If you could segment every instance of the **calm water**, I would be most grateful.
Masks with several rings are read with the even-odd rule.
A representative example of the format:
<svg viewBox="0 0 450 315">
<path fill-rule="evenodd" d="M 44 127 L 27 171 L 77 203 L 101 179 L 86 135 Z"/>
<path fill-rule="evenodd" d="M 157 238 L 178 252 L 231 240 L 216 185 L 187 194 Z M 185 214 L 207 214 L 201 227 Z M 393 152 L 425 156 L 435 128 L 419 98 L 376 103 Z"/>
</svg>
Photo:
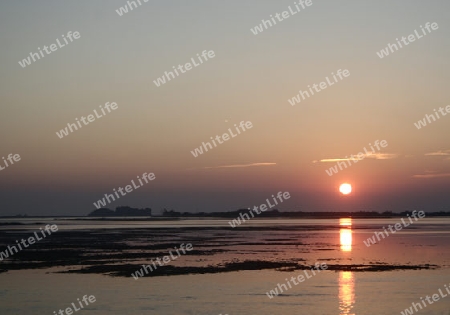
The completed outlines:
<svg viewBox="0 0 450 315">
<path fill-rule="evenodd" d="M 227 248 L 228 252 L 206 257 L 186 256 L 175 262 L 187 266 L 198 264 L 214 264 L 235 259 L 264 259 L 272 261 L 292 259 L 304 259 L 307 265 L 321 260 L 329 264 L 349 265 L 354 264 L 399 264 L 403 265 L 436 264 L 440 268 L 433 270 L 404 270 L 375 272 L 324 271 L 271 299 L 265 294 L 287 278 L 299 275 L 302 271 L 284 271 L 266 270 L 140 278 L 136 280 L 129 277 L 112 277 L 103 275 L 65 274 L 53 273 L 57 269 L 20 270 L 0 274 L 0 314 L 51 314 L 61 308 L 65 308 L 84 295 L 95 295 L 98 301 L 75 314 L 230 314 L 398 314 L 427 295 L 432 295 L 445 285 L 450 285 L 450 218 L 431 219 L 425 218 L 369 247 L 362 243 L 376 231 L 381 231 L 381 227 L 400 222 L 400 218 L 389 219 L 333 220 L 252 220 L 235 229 L 230 228 L 226 220 L 193 220 L 148 222 L 71 220 L 26 219 L 28 226 L 2 226 L 1 230 L 24 229 L 36 229 L 35 223 L 56 223 L 61 230 L 99 230 L 108 229 L 117 234 L 125 229 L 154 228 L 167 229 L 166 238 L 189 239 L 196 235 L 205 235 L 214 239 L 214 248 Z M 450 315 L 450 295 L 421 310 L 418 314 Z M 141 240 L 150 244 L 156 240 Z M 213 244 L 203 244 L 197 246 L 210 246 Z M 217 235 L 223 238 L 217 242 Z"/>
</svg>

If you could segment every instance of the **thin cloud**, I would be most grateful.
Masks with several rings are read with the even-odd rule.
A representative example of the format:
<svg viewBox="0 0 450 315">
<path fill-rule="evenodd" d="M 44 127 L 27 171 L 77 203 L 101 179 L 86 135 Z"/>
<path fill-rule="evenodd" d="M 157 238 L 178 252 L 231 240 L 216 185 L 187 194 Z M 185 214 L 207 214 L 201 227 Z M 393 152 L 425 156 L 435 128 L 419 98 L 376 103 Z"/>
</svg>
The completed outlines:
<svg viewBox="0 0 450 315">
<path fill-rule="evenodd" d="M 333 158 L 329 159 L 323 159 L 318 162 L 325 162 L 323 163 L 330 162 L 339 162 L 339 161 L 360 160 L 357 158 Z"/>
<path fill-rule="evenodd" d="M 276 163 L 250 163 L 252 164 L 247 164 L 229 165 L 218 166 L 208 167 L 204 167 L 204 169 L 208 169 L 225 168 L 242 168 L 246 167 L 263 166 L 267 166 L 276 165 Z"/>
<path fill-rule="evenodd" d="M 414 175 L 411 177 L 415 178 L 435 178 L 446 177 L 450 177 L 450 173 L 442 173 L 440 174 L 430 174 Z"/>
<path fill-rule="evenodd" d="M 380 160 L 384 160 L 397 158 L 399 156 L 398 154 L 382 153 L 372 152 L 370 151 L 365 154 L 364 154 L 362 158 L 358 158 L 358 156 L 357 155 L 353 155 L 353 159 L 352 157 L 348 158 L 335 158 L 321 159 L 319 162 L 327 163 L 328 162 L 351 161 L 358 161 L 367 158 L 375 159 Z M 318 162 L 316 160 L 312 162 L 314 163 Z"/>
<path fill-rule="evenodd" d="M 276 163 L 265 162 L 263 163 L 257 163 L 243 164 L 231 165 L 213 166 L 197 168 L 192 168 L 189 170 L 196 169 L 211 169 L 230 168 L 243 168 L 247 167 L 264 166 L 270 166 L 278 164 Z"/>
<path fill-rule="evenodd" d="M 370 157 L 368 158 L 374 158 L 380 160 L 394 159 L 400 156 L 398 154 L 384 153 L 375 153 L 375 157 L 368 156 Z"/>
<path fill-rule="evenodd" d="M 441 150 L 434 152 L 426 153 L 425 156 L 450 156 L 450 150 Z"/>
</svg>

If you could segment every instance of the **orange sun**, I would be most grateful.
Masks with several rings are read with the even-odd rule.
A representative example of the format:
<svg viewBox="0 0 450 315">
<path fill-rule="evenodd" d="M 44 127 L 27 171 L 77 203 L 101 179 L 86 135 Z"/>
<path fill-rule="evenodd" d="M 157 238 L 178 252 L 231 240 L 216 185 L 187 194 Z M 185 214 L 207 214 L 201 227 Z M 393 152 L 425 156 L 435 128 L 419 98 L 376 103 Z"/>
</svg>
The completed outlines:
<svg viewBox="0 0 450 315">
<path fill-rule="evenodd" d="M 339 189 L 340 193 L 344 194 L 342 195 L 347 195 L 351 193 L 352 191 L 352 187 L 351 185 L 347 183 L 344 183 L 340 185 Z"/>
</svg>

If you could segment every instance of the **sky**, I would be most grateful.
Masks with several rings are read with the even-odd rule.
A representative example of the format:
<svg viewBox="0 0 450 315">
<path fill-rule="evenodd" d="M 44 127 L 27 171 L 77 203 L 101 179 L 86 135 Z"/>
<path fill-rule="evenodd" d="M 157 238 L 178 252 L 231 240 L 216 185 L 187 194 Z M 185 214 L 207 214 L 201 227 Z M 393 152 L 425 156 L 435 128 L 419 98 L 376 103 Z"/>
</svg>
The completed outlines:
<svg viewBox="0 0 450 315">
<path fill-rule="evenodd" d="M 19 153 L 20 160 L 0 171 L 0 215 L 84 215 L 96 209 L 93 203 L 145 173 L 155 173 L 155 179 L 107 205 L 110 209 L 118 206 L 151 207 L 156 215 L 164 208 L 192 212 L 229 211 L 261 204 L 273 194 L 288 191 L 291 197 L 278 207 L 281 211 L 357 211 L 450 210 L 450 116 L 443 117 L 419 129 L 414 125 L 436 109 L 449 105 L 450 61 L 449 2 L 443 0 L 421 1 L 312 1 L 312 5 L 256 35 L 250 30 L 271 16 L 295 7 L 294 1 L 247 0 L 243 1 L 148 1 L 121 16 L 115 11 L 128 3 L 121 0 L 97 1 L 24 1 L 0 2 L 0 158 Z M 412 34 L 427 22 L 438 24 L 438 29 L 383 58 L 376 54 L 398 38 Z M 212 137 L 225 133 L 242 121 L 251 123 L 253 127 L 195 158 L 191 152 Z M 349 76 L 293 106 L 287 101 L 309 86 L 323 81 L 340 69 L 349 71 Z M 386 140 L 388 146 L 329 177 L 326 171 L 340 159 L 358 154 L 377 140 Z M 106 102 L 117 103 L 118 108 L 62 138 L 55 134 L 78 118 L 91 114 Z M 214 57 L 158 87 L 153 81 L 180 64 L 185 64 L 205 50 L 214 52 Z M 32 52 L 54 43 L 70 31 L 79 33 L 81 37 L 25 67 L 18 64 Z M 342 197 L 337 188 L 345 181 L 353 185 L 353 193 Z"/>
</svg>

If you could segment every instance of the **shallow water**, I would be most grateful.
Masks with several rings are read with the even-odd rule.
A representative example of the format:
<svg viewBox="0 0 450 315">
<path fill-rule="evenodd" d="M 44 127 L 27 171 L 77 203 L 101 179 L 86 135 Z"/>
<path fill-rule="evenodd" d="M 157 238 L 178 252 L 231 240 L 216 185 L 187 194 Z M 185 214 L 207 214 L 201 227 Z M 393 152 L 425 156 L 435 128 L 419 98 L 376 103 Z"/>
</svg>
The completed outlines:
<svg viewBox="0 0 450 315">
<path fill-rule="evenodd" d="M 191 241 L 196 249 L 224 249 L 228 251 L 206 256 L 187 255 L 172 263 L 179 266 L 207 266 L 235 260 L 298 261 L 302 264 L 312 264 L 317 261 L 341 265 L 364 264 L 393 264 L 408 265 L 431 264 L 440 266 L 434 270 L 402 270 L 377 272 L 324 271 L 270 299 L 266 293 L 293 276 L 301 274 L 302 270 L 288 271 L 266 270 L 228 272 L 224 273 L 149 277 L 134 279 L 130 277 L 114 277 L 98 274 L 61 274 L 53 272 L 76 267 L 65 267 L 10 271 L 0 274 L 0 314 L 51 314 L 61 308 L 65 308 L 84 295 L 95 295 L 97 302 L 75 314 L 224 314 L 381 314 L 398 314 L 414 302 L 420 302 L 420 298 L 436 293 L 446 285 L 450 286 L 450 220 L 446 218 L 432 219 L 425 218 L 369 247 L 362 242 L 388 224 L 399 222 L 399 218 L 388 219 L 357 219 L 351 221 L 351 226 L 340 220 L 252 220 L 235 229 L 230 228 L 226 220 L 187 220 L 164 222 L 131 222 L 127 221 L 101 222 L 95 221 L 35 220 L 40 223 L 57 223 L 63 236 L 63 231 L 83 231 L 97 232 L 102 236 L 139 230 L 143 232 L 156 227 L 152 239 L 130 239 L 131 244 L 151 244 Z M 450 315 L 450 295 L 426 307 L 416 314 Z M 15 231 L 19 229 L 36 229 L 36 225 L 25 226 L 2 226 L 1 230 Z M 137 262 L 130 259 L 125 262 Z"/>
<path fill-rule="evenodd" d="M 50 314 L 54 311 L 68 306 L 84 295 L 94 294 L 98 301 L 78 314 L 165 314 L 169 315 L 184 314 L 230 314 L 356 314 L 360 315 L 369 314 L 387 315 L 398 314 L 421 296 L 434 293 L 445 284 L 449 284 L 449 270 L 375 272 L 324 272 L 292 288 L 280 296 L 269 299 L 265 293 L 279 282 L 298 273 L 270 271 L 246 271 L 206 275 L 189 275 L 165 277 L 145 278 L 134 280 L 130 278 L 115 278 L 97 275 L 84 275 L 48 274 L 33 270 L 7 273 L 1 276 L 2 288 L 0 292 L 1 314 Z M 425 308 L 418 314 L 447 314 L 450 309 L 450 297 Z"/>
</svg>

